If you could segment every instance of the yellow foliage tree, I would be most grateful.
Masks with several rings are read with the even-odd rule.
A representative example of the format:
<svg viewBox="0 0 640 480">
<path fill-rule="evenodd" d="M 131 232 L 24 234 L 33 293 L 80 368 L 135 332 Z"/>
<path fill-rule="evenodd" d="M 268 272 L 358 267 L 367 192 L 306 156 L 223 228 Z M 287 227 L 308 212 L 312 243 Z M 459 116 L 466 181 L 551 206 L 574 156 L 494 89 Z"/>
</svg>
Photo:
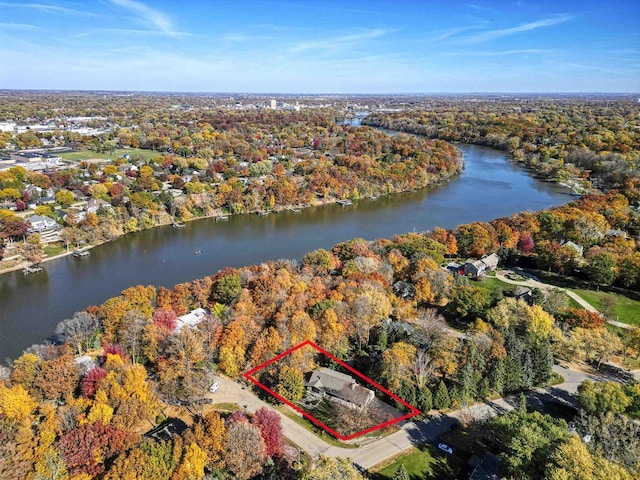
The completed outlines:
<svg viewBox="0 0 640 480">
<path fill-rule="evenodd" d="M 20 422 L 31 417 L 37 405 L 36 401 L 22 385 L 17 384 L 8 389 L 5 385 L 0 385 L 0 414 L 4 414 L 10 421 Z"/>
<path fill-rule="evenodd" d="M 382 373 L 387 382 L 389 389 L 398 391 L 403 381 L 411 377 L 411 367 L 415 360 L 416 354 L 416 349 L 413 345 L 403 342 L 395 342 L 391 348 L 386 350 L 383 355 L 383 362 Z"/>
<path fill-rule="evenodd" d="M 185 449 L 183 457 L 178 467 L 172 476 L 172 480 L 198 480 L 202 479 L 204 475 L 204 471 L 207 461 L 207 454 L 195 443 L 190 443 Z"/>
</svg>

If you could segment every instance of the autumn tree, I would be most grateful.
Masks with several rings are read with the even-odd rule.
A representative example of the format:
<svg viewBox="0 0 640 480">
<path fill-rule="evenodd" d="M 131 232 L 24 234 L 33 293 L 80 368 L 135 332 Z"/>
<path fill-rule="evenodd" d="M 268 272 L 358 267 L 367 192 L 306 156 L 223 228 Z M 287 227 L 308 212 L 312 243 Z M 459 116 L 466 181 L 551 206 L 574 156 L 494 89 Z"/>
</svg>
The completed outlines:
<svg viewBox="0 0 640 480">
<path fill-rule="evenodd" d="M 298 370 L 285 365 L 283 365 L 278 374 L 278 379 L 275 388 L 275 392 L 291 402 L 295 403 L 302 399 L 305 393 L 305 384 L 303 374 Z"/>
<path fill-rule="evenodd" d="M 392 345 L 390 349 L 386 350 L 383 354 L 382 359 L 382 375 L 389 389 L 397 391 L 400 387 L 403 381 L 407 381 L 412 379 L 412 367 L 415 361 L 416 355 L 416 348 L 410 344 L 402 342 L 397 342 Z"/>
<path fill-rule="evenodd" d="M 263 407 L 256 411 L 255 416 L 255 422 L 258 426 L 265 444 L 265 452 L 268 457 L 280 456 L 283 452 L 284 438 L 281 421 L 279 414 L 273 410 Z"/>
<path fill-rule="evenodd" d="M 98 389 L 102 380 L 104 380 L 107 376 L 107 371 L 99 366 L 96 366 L 88 371 L 83 377 L 81 381 L 81 385 L 80 390 L 82 395 L 86 398 L 91 398 L 94 396 Z"/>
<path fill-rule="evenodd" d="M 80 376 L 78 369 L 78 365 L 70 355 L 63 355 L 55 359 L 43 361 L 40 366 L 40 371 L 33 383 L 34 387 L 44 399 L 58 401 L 63 399 L 67 396 L 72 395 L 77 387 Z"/>
<path fill-rule="evenodd" d="M 265 443 L 261 434 L 259 427 L 246 421 L 237 421 L 231 423 L 227 430 L 227 439 L 224 457 L 227 469 L 234 474 L 237 479 L 247 480 L 255 476 L 262 472 L 264 462 L 267 457 Z"/>
<path fill-rule="evenodd" d="M 187 431 L 184 436 L 186 443 L 194 443 L 200 446 L 207 456 L 206 466 L 214 467 L 222 467 L 224 464 L 222 456 L 225 450 L 226 438 L 226 431 L 225 420 L 215 411 L 210 411 L 204 415 L 194 424 L 193 428 Z"/>
<path fill-rule="evenodd" d="M 599 455 L 593 455 L 577 435 L 571 435 L 566 441 L 559 445 L 553 453 L 550 460 L 545 477 L 546 480 L 565 480 L 569 479 L 592 480 L 609 480 L 614 478 L 618 480 L 632 480 L 633 475 L 623 467 Z"/>
<path fill-rule="evenodd" d="M 313 468 L 301 477 L 302 480 L 364 480 L 364 477 L 358 471 L 352 462 L 346 458 L 336 458 L 320 455 L 316 460 Z"/>
<path fill-rule="evenodd" d="M 174 480 L 195 480 L 203 478 L 207 459 L 206 453 L 195 443 L 190 443 L 184 450 L 182 458 L 171 478 Z"/>
<path fill-rule="evenodd" d="M 136 439 L 136 435 L 129 431 L 99 422 L 83 424 L 62 435 L 58 443 L 58 450 L 63 457 L 71 475 L 85 474 L 93 477 L 99 475 L 105 471 L 105 462 L 109 460 L 133 445 Z"/>
</svg>

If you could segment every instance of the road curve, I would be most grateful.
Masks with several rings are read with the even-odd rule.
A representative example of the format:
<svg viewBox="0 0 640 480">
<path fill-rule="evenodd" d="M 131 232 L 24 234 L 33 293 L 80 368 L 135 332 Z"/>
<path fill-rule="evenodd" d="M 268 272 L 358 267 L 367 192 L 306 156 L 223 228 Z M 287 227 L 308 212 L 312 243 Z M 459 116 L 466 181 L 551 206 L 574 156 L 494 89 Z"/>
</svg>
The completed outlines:
<svg viewBox="0 0 640 480">
<path fill-rule="evenodd" d="M 446 414 L 431 415 L 427 420 L 416 422 L 406 422 L 399 431 L 373 441 L 367 445 L 354 449 L 333 446 L 289 418 L 279 412 L 285 436 L 314 458 L 321 454 L 334 457 L 345 457 L 367 469 L 395 456 L 416 445 L 435 440 L 443 433 L 449 430 L 452 425 L 466 418 L 480 419 L 504 413 L 515 408 L 519 402 L 517 396 L 511 396 L 478 404 Z M 569 404 L 576 404 L 575 394 L 580 384 L 586 379 L 603 380 L 602 378 L 556 364 L 553 369 L 565 379 L 564 383 L 552 387 L 536 389 L 527 393 L 527 402 L 532 405 L 553 401 Z M 251 413 L 262 407 L 273 408 L 270 404 L 259 399 L 248 387 L 225 377 L 219 376 L 220 388 L 215 393 L 207 395 L 216 403 L 237 403 Z"/>
<path fill-rule="evenodd" d="M 541 282 L 532 278 L 525 281 L 515 281 L 509 279 L 505 276 L 509 273 L 522 274 L 519 272 L 513 272 L 510 270 L 501 270 L 496 272 L 496 278 L 504 283 L 521 286 L 526 286 L 532 288 L 538 288 L 544 290 L 548 290 L 557 289 L 564 292 L 586 310 L 592 312 L 598 312 L 598 310 L 577 294 L 565 288 Z M 612 325 L 622 328 L 629 329 L 634 327 L 624 323 L 607 319 L 606 322 Z"/>
</svg>

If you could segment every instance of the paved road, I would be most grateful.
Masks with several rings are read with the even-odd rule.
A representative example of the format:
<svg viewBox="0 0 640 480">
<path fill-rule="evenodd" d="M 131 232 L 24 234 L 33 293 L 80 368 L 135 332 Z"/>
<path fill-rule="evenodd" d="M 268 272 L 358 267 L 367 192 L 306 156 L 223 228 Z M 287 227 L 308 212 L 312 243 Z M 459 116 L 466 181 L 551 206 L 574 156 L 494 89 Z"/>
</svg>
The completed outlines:
<svg viewBox="0 0 640 480">
<path fill-rule="evenodd" d="M 496 278 L 505 283 L 521 286 L 526 286 L 532 288 L 537 288 L 545 290 L 557 289 L 566 293 L 571 298 L 588 311 L 593 312 L 597 312 L 599 311 L 576 293 L 564 288 L 541 282 L 537 279 L 531 278 L 525 281 L 517 281 L 511 280 L 506 277 L 506 274 L 511 273 L 515 273 L 522 276 L 522 272 L 513 272 L 510 270 L 502 270 L 496 272 Z M 622 328 L 629 329 L 634 327 L 624 323 L 606 319 L 607 323 Z"/>
<path fill-rule="evenodd" d="M 314 457 L 321 454 L 336 457 L 346 457 L 365 468 L 369 468 L 418 444 L 436 440 L 438 436 L 450 429 L 452 425 L 469 416 L 475 419 L 480 419 L 504 413 L 515 408 L 519 401 L 516 395 L 499 399 L 460 410 L 444 415 L 439 414 L 433 415 L 426 421 L 416 422 L 406 422 L 399 431 L 355 449 L 343 448 L 331 445 L 279 412 L 282 422 L 284 434 L 301 448 Z M 584 379 L 604 380 L 604 378 L 561 366 L 556 364 L 553 369 L 565 379 L 565 383 L 552 387 L 538 389 L 527 393 L 527 403 L 533 406 L 542 405 L 552 402 L 576 405 L 575 392 Z M 273 408 L 269 404 L 256 397 L 248 388 L 227 378 L 219 377 L 221 385 L 217 392 L 208 396 L 216 403 L 229 402 L 238 404 L 253 412 L 262 407 Z"/>
</svg>

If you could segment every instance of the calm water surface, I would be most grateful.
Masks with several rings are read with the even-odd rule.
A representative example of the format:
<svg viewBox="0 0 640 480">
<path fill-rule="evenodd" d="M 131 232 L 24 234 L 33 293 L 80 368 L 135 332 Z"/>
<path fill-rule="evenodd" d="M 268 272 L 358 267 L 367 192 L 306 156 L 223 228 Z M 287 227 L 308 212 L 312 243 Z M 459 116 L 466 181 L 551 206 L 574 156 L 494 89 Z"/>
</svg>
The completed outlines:
<svg viewBox="0 0 640 480">
<path fill-rule="evenodd" d="M 301 213 L 284 212 L 267 216 L 247 215 L 231 217 L 227 223 L 204 219 L 188 223 L 184 229 L 164 227 L 129 235 L 92 249 L 89 258 L 68 257 L 45 263 L 43 272 L 25 277 L 18 271 L 0 276 L 0 359 L 14 358 L 30 345 L 41 342 L 51 335 L 59 321 L 90 305 L 98 305 L 129 286 L 139 284 L 171 287 L 175 284 L 210 275 L 227 266 L 237 267 L 282 258 L 301 258 L 305 253 L 320 247 L 329 248 L 339 242 L 361 236 L 370 240 L 410 231 L 423 231 L 438 226 L 449 228 L 472 221 L 485 221 L 524 210 L 537 210 L 565 203 L 571 198 L 566 189 L 534 179 L 524 170 L 510 163 L 502 151 L 464 144 L 458 146 L 464 153 L 466 169 L 462 175 L 441 186 L 412 193 L 381 197 L 377 200 L 360 200 L 350 207 L 332 205 L 303 209 Z M 202 254 L 194 255 L 200 249 Z"/>
</svg>

